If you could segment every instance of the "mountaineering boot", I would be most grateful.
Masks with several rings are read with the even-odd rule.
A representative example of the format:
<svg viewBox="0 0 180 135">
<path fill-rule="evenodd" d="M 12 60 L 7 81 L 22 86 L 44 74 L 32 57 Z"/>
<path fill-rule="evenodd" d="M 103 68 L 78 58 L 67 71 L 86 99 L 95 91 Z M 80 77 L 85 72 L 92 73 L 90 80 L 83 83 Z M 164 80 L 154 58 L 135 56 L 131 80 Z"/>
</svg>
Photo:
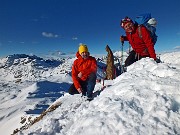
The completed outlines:
<svg viewBox="0 0 180 135">
<path fill-rule="evenodd" d="M 87 97 L 88 102 L 89 101 L 92 101 L 93 99 L 93 97 Z"/>
</svg>

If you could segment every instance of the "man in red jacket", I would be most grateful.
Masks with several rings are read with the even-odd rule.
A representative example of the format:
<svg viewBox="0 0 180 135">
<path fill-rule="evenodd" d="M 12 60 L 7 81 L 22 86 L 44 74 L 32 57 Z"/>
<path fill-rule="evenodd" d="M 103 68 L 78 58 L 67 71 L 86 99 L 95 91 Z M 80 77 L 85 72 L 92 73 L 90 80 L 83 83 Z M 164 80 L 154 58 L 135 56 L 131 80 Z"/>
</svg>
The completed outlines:
<svg viewBox="0 0 180 135">
<path fill-rule="evenodd" d="M 82 93 L 82 95 L 87 96 L 90 101 L 93 97 L 92 96 L 93 92 L 96 82 L 97 63 L 95 58 L 91 56 L 86 45 L 83 44 L 79 46 L 79 49 L 77 53 L 76 54 L 77 59 L 74 62 L 72 68 L 72 77 L 73 83 L 69 89 L 69 94 L 77 94 Z"/>
<path fill-rule="evenodd" d="M 127 17 L 121 20 L 121 27 L 125 30 L 126 34 L 126 36 L 121 36 L 120 38 L 121 42 L 128 41 L 130 41 L 129 42 L 133 49 L 128 57 L 125 62 L 125 67 L 126 67 L 137 61 L 142 58 L 147 57 L 153 58 L 156 62 L 156 55 L 154 47 L 154 44 L 151 37 L 149 32 L 146 28 L 145 26 L 141 26 L 140 29 L 140 31 L 138 29 L 139 26 L 134 24 L 132 20 L 129 18 Z M 142 32 L 141 33 L 142 37 L 139 36 L 139 32 Z"/>
</svg>

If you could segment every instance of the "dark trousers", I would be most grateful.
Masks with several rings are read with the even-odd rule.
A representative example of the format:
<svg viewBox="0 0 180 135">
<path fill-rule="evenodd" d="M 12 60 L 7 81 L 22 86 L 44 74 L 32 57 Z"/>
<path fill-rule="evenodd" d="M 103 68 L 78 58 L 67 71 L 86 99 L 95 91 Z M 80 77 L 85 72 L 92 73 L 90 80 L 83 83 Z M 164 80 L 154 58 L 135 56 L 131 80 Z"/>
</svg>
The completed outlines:
<svg viewBox="0 0 180 135">
<path fill-rule="evenodd" d="M 141 56 L 137 54 L 134 50 L 132 50 L 129 55 L 125 61 L 125 67 L 126 67 L 141 59 L 141 58 L 150 57 L 148 56 Z"/>
<path fill-rule="evenodd" d="M 82 81 L 82 80 L 79 81 L 83 91 L 82 90 L 82 95 L 92 98 L 93 91 L 96 83 L 96 77 L 97 79 L 96 74 L 97 73 L 91 73 L 88 77 L 86 81 Z M 76 88 L 75 89 L 74 82 L 70 87 L 68 91 L 69 91 L 69 94 L 74 95 L 75 94 L 79 94 L 79 93 Z"/>
</svg>

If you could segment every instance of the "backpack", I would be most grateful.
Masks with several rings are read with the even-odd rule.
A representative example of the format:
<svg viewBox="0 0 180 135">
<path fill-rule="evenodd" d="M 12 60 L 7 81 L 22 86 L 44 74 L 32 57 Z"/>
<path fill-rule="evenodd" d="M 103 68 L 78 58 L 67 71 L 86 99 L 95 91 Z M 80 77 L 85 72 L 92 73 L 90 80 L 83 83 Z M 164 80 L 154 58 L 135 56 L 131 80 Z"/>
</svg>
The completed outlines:
<svg viewBox="0 0 180 135">
<path fill-rule="evenodd" d="M 150 33 L 152 39 L 154 44 L 156 43 L 158 35 L 157 37 L 156 32 L 156 28 L 157 20 L 156 22 L 155 18 L 152 18 L 150 13 L 145 13 L 147 14 L 142 14 L 138 15 L 135 19 L 135 24 L 139 25 L 138 26 L 139 37 L 142 38 L 141 27 L 141 26 L 145 26 Z"/>
</svg>

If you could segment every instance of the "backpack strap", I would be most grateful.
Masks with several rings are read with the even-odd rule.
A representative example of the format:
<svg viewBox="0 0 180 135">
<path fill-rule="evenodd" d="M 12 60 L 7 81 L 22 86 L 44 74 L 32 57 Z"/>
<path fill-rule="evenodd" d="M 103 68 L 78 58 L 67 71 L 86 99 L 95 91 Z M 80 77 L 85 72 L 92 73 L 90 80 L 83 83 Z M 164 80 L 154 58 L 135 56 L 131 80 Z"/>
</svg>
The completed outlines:
<svg viewBox="0 0 180 135">
<path fill-rule="evenodd" d="M 141 25 L 138 25 L 138 34 L 141 39 L 142 39 L 142 34 L 141 29 Z"/>
<path fill-rule="evenodd" d="M 142 35 L 141 28 L 142 25 L 138 25 L 138 34 L 141 39 L 142 39 Z M 146 50 L 145 48 L 143 52 L 145 53 L 149 53 L 148 50 L 148 48 L 146 48 Z"/>
</svg>

